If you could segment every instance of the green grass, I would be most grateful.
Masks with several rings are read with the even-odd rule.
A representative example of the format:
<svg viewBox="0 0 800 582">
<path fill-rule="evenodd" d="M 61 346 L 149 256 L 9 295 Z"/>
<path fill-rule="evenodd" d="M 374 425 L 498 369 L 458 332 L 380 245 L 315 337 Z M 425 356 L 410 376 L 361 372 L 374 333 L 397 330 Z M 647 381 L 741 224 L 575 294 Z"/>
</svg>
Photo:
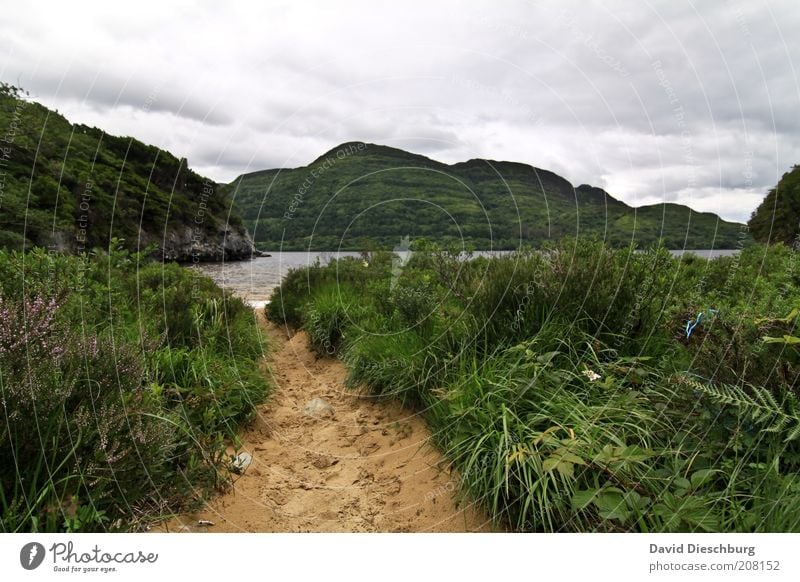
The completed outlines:
<svg viewBox="0 0 800 582">
<path fill-rule="evenodd" d="M 352 264 L 318 266 L 310 278 L 299 271 L 283 287 L 284 301 L 294 301 L 293 280 L 305 280 L 303 304 L 297 303 L 299 324 L 309 329 L 314 344 L 340 337 L 335 354 L 349 366 L 348 385 L 419 408 L 427 419 L 436 443 L 457 470 L 462 494 L 481 503 L 500 527 L 518 531 L 562 532 L 799 531 L 800 521 L 793 511 L 800 503 L 800 407 L 798 403 L 800 340 L 796 340 L 800 301 L 798 254 L 788 248 L 753 246 L 736 257 L 705 261 L 692 257 L 674 259 L 660 247 L 639 254 L 584 240 L 565 240 L 542 251 L 468 260 L 423 245 L 399 274 L 385 258 L 355 270 Z M 708 315 L 687 338 L 686 325 L 702 311 Z M 349 273 L 332 285 L 335 271 Z"/>
<path fill-rule="evenodd" d="M 265 400 L 268 386 L 258 367 L 265 345 L 248 306 L 220 290 L 212 281 L 180 266 L 155 263 L 117 247 L 111 254 L 71 257 L 36 249 L 28 254 L 0 251 L 0 372 L 0 391 L 3 403 L 0 427 L 0 531 L 139 531 L 155 518 L 187 509 L 229 481 L 227 447 L 237 447 L 239 427 L 253 417 L 255 405 Z"/>
</svg>

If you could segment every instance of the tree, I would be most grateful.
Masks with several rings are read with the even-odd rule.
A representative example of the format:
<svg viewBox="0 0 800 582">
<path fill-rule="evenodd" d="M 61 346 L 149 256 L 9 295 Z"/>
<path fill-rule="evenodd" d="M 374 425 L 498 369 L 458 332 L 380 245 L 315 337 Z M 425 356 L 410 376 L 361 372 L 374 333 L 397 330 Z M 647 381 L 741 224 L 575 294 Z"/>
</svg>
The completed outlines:
<svg viewBox="0 0 800 582">
<path fill-rule="evenodd" d="M 21 98 L 21 89 L 13 85 L 4 82 L 0 82 L 0 96 L 9 97 L 16 99 Z"/>
</svg>

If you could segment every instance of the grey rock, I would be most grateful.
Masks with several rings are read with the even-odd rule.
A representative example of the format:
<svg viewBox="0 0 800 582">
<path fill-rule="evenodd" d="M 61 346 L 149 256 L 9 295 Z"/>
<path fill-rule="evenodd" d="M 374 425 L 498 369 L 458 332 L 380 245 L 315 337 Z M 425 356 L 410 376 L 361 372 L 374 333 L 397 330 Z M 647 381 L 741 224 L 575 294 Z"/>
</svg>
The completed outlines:
<svg viewBox="0 0 800 582">
<path fill-rule="evenodd" d="M 157 238 L 143 231 L 141 232 L 142 248 L 153 242 L 158 246 L 153 256 L 158 260 L 190 263 L 247 260 L 259 256 L 251 237 L 244 227 L 229 225 L 198 227 L 187 224 L 170 230 L 164 235 Z"/>
<path fill-rule="evenodd" d="M 304 406 L 304 413 L 308 416 L 316 418 L 332 418 L 335 414 L 333 407 L 328 402 L 321 398 L 314 398 Z"/>
</svg>

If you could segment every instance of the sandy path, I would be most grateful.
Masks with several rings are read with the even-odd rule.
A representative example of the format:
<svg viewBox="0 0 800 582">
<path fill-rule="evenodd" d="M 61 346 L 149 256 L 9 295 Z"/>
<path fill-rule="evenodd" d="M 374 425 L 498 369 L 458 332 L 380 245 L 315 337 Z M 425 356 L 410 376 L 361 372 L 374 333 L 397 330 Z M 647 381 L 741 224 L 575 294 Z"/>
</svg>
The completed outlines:
<svg viewBox="0 0 800 582">
<path fill-rule="evenodd" d="M 340 361 L 316 358 L 307 346 L 307 336 L 301 332 L 288 339 L 284 329 L 263 322 L 272 350 L 270 371 L 275 389 L 266 404 L 260 407 L 258 419 L 243 433 L 243 449 L 254 458 L 244 475 L 238 478 L 231 492 L 213 499 L 201 512 L 174 519 L 156 528 L 161 531 L 251 532 L 444 532 L 491 531 L 484 513 L 465 503 L 459 508 L 455 502 L 456 477 L 449 473 L 442 457 L 429 443 L 430 433 L 422 419 L 394 403 L 376 402 L 344 388 L 345 368 Z M 313 418 L 303 413 L 306 402 L 318 397 L 328 402 L 336 412 L 332 418 Z M 215 526 L 198 527 L 198 520 L 210 520 Z"/>
</svg>

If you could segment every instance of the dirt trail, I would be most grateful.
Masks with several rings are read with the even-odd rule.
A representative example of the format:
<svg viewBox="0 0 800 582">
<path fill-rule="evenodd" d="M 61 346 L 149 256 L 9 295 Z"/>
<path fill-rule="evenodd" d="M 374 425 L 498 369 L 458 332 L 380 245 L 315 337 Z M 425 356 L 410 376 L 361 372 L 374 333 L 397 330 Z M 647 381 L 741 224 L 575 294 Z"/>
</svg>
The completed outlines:
<svg viewBox="0 0 800 582">
<path fill-rule="evenodd" d="M 344 388 L 345 368 L 339 360 L 319 359 L 308 349 L 307 336 L 301 332 L 288 339 L 284 329 L 262 321 L 272 349 L 270 366 L 274 390 L 267 403 L 259 408 L 258 418 L 242 437 L 244 450 L 252 455 L 252 463 L 230 493 L 215 498 L 200 512 L 174 519 L 160 526 L 159 531 L 256 532 L 443 532 L 492 531 L 483 512 L 465 503 L 458 507 L 455 502 L 456 477 L 448 473 L 446 463 L 430 442 L 430 433 L 422 419 L 394 403 L 376 402 Z M 333 407 L 334 417 L 308 417 L 303 407 L 314 398 L 322 398 Z M 215 526 L 197 526 L 199 520 L 210 520 Z"/>
</svg>

